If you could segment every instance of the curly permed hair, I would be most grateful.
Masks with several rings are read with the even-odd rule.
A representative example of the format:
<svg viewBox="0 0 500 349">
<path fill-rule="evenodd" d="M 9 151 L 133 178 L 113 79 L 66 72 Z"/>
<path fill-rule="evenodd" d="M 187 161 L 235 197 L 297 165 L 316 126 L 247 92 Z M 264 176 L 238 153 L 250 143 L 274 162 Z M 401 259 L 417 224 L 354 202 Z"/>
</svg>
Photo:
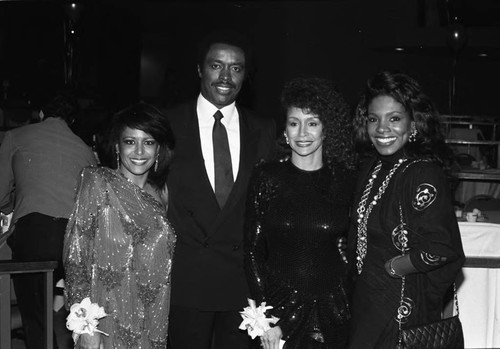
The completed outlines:
<svg viewBox="0 0 500 349">
<path fill-rule="evenodd" d="M 367 126 L 368 108 L 372 100 L 379 96 L 387 96 L 391 97 L 402 105 L 408 113 L 412 121 L 414 121 L 417 132 L 415 141 L 407 143 L 405 146 L 406 155 L 411 158 L 424 157 L 442 163 L 448 160 L 450 152 L 445 143 L 438 112 L 431 100 L 423 91 L 419 83 L 411 77 L 403 73 L 399 72 L 382 71 L 367 81 L 365 89 L 356 108 L 354 120 L 354 141 L 357 151 L 361 153 L 366 153 L 371 147 L 371 143 L 367 131 Z"/>
<path fill-rule="evenodd" d="M 285 84 L 281 97 L 281 103 L 285 113 L 292 107 L 302 109 L 304 112 L 317 115 L 323 125 L 323 132 L 325 136 L 323 143 L 323 158 L 326 164 L 330 166 L 334 169 L 340 166 L 347 170 L 353 170 L 355 165 L 355 154 L 352 143 L 352 119 L 350 114 L 349 107 L 345 100 L 337 90 L 333 82 L 327 79 L 314 77 L 300 77 L 291 80 Z M 283 139 L 282 146 L 286 145 Z"/>
</svg>

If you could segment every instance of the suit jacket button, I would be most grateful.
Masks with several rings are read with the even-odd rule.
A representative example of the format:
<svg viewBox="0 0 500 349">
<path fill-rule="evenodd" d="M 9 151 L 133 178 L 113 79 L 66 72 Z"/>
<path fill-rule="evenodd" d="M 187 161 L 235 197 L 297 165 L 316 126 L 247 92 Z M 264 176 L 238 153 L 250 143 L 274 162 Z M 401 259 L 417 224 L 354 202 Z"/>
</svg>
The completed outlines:
<svg viewBox="0 0 500 349">
<path fill-rule="evenodd" d="M 233 245 L 233 251 L 235 251 L 239 249 L 240 247 L 240 245 Z"/>
</svg>

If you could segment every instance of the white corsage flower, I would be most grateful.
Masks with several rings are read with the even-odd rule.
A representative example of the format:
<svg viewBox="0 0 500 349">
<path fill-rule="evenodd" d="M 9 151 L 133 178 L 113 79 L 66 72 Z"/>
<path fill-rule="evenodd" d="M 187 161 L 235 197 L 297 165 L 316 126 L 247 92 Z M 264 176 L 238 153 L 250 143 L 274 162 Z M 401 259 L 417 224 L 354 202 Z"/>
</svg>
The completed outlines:
<svg viewBox="0 0 500 349">
<path fill-rule="evenodd" d="M 242 330 L 247 330 L 249 336 L 254 339 L 258 336 L 262 336 L 265 332 L 271 328 L 270 324 L 276 324 L 279 320 L 279 318 L 272 316 L 268 319 L 265 314 L 268 309 L 272 309 L 272 306 L 266 306 L 266 302 L 262 302 L 260 306 L 256 307 L 255 301 L 251 299 L 248 299 L 249 306 L 244 308 L 240 313 L 243 320 L 238 328 Z M 282 348 L 284 344 L 284 340 L 280 340 L 280 348 Z"/>
<path fill-rule="evenodd" d="M 86 333 L 93 335 L 95 331 L 101 333 L 107 336 L 107 334 L 97 329 L 99 322 L 98 320 L 109 315 L 105 313 L 103 306 L 102 308 L 96 303 L 91 303 L 90 298 L 87 297 L 80 302 L 73 304 L 70 309 L 70 313 L 67 317 L 66 327 L 73 332 L 72 336 L 75 343 L 76 343 L 80 335 Z"/>
</svg>

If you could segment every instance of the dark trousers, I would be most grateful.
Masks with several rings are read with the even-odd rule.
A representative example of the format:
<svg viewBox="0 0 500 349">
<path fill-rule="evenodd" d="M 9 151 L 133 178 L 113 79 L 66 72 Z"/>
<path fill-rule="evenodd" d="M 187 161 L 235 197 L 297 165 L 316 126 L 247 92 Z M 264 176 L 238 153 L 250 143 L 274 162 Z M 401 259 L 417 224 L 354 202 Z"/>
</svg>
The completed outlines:
<svg viewBox="0 0 500 349">
<path fill-rule="evenodd" d="M 9 238 L 8 243 L 12 250 L 12 256 L 14 261 L 58 261 L 58 266 L 54 273 L 54 286 L 57 281 L 64 277 L 62 262 L 62 254 L 65 230 L 68 220 L 63 218 L 55 218 L 37 213 L 32 213 L 20 218 L 16 223 L 13 235 Z M 44 341 L 45 326 L 44 321 L 44 281 L 42 273 L 34 273 L 30 274 L 15 274 L 12 278 L 26 338 L 27 349 L 39 349 Z M 54 313 L 54 348 L 64 349 L 73 347 L 71 332 L 66 329 L 65 324 L 66 311 L 64 308 Z"/>
<path fill-rule="evenodd" d="M 201 311 L 196 309 L 171 305 L 169 320 L 169 349 L 248 349 L 250 341 L 247 332 L 238 329 L 242 319 L 238 311 Z"/>
</svg>

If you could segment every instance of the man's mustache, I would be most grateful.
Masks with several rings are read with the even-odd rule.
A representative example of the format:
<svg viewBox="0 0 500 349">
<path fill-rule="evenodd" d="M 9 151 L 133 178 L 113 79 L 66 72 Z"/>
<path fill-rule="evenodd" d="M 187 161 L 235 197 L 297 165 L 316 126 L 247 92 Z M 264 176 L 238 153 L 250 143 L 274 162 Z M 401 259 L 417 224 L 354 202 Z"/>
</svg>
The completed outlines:
<svg viewBox="0 0 500 349">
<path fill-rule="evenodd" d="M 235 84 L 229 81 L 217 81 L 210 84 L 213 86 L 229 87 L 236 88 Z"/>
</svg>

